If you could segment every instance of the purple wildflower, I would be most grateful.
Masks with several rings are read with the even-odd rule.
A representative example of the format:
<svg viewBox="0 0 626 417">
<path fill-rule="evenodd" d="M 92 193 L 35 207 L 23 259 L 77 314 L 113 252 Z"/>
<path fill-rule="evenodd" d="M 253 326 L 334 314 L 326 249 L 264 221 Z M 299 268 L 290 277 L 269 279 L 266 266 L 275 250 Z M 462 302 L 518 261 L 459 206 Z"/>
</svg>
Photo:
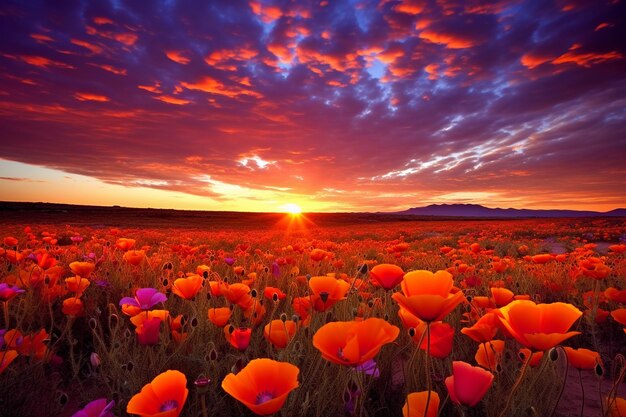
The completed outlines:
<svg viewBox="0 0 626 417">
<path fill-rule="evenodd" d="M 80 410 L 71 416 L 73 417 L 114 417 L 112 410 L 115 404 L 113 400 L 107 403 L 107 399 L 103 398 L 89 402 L 82 410 Z"/>
<path fill-rule="evenodd" d="M 364 372 L 366 374 L 375 377 L 373 378 L 377 378 L 380 376 L 380 372 L 375 361 L 371 359 L 356 367 L 356 371 Z"/>
<path fill-rule="evenodd" d="M 148 310 L 155 306 L 156 304 L 164 302 L 168 299 L 164 294 L 157 291 L 159 290 L 152 288 L 141 288 L 136 291 L 135 297 L 125 297 L 120 300 L 119 304 L 120 306 L 127 305 L 138 307 L 142 310 Z"/>
<path fill-rule="evenodd" d="M 279 263 L 273 262 L 271 265 L 271 271 L 273 276 L 277 278 L 280 277 L 280 268 L 278 264 Z"/>
<path fill-rule="evenodd" d="M 222 259 L 224 260 L 224 261 L 227 265 L 232 266 L 234 264 L 235 260 L 234 258 L 230 257 L 226 257 Z"/>
<path fill-rule="evenodd" d="M 0 301 L 4 301 L 4 302 L 8 301 L 16 296 L 21 293 L 25 292 L 25 290 L 18 288 L 20 287 L 15 286 L 11 286 L 5 283 L 0 283 Z"/>
</svg>

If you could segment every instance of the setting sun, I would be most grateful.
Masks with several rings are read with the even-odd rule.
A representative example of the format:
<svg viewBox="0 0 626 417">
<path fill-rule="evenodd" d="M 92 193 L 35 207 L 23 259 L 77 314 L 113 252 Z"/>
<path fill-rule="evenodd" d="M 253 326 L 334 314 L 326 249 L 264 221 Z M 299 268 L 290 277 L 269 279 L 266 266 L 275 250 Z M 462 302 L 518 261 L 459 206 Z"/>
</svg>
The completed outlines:
<svg viewBox="0 0 626 417">
<path fill-rule="evenodd" d="M 290 203 L 282 206 L 282 210 L 287 213 L 289 213 L 293 215 L 300 214 L 302 211 L 300 206 L 296 204 L 292 203 Z"/>
</svg>

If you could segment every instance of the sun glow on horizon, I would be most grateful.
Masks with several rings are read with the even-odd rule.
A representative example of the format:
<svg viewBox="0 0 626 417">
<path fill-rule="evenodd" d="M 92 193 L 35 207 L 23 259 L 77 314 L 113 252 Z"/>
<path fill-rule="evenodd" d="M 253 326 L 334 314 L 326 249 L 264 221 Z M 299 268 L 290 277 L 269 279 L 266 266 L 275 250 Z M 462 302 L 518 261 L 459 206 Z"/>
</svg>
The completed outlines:
<svg viewBox="0 0 626 417">
<path fill-rule="evenodd" d="M 302 213 L 301 207 L 298 205 L 293 203 L 289 203 L 282 206 L 281 207 L 282 211 L 286 213 L 288 213 L 292 215 L 298 215 Z"/>
</svg>

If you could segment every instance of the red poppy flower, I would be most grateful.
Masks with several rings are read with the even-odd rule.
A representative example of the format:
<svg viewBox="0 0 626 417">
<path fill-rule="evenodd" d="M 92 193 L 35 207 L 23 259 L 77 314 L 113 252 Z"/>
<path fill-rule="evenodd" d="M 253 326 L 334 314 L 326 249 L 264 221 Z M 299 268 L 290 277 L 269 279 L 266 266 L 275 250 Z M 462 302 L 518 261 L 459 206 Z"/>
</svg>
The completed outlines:
<svg viewBox="0 0 626 417">
<path fill-rule="evenodd" d="M 401 282 L 403 278 L 405 273 L 399 266 L 392 264 L 380 264 L 373 267 L 370 272 L 370 279 L 375 283 L 381 286 L 386 290 L 390 290 L 397 286 Z"/>
<path fill-rule="evenodd" d="M 454 329 L 448 323 L 440 322 L 434 322 L 430 324 L 430 356 L 438 358 L 446 358 L 452 350 L 453 345 Z M 425 335 L 427 324 L 423 322 L 421 325 L 415 328 L 415 334 L 412 338 L 416 344 L 421 341 L 419 348 L 422 350 L 427 351 L 428 347 L 428 339 L 426 333 Z"/>
<path fill-rule="evenodd" d="M 69 316 L 74 317 L 82 316 L 84 312 L 83 303 L 81 299 L 76 297 L 71 297 L 63 301 L 62 311 L 65 315 Z"/>
<path fill-rule="evenodd" d="M 245 351 L 249 345 L 251 336 L 252 328 L 243 327 L 235 328 L 233 325 L 228 327 L 224 327 L 224 333 L 227 340 L 231 345 L 241 351 Z"/>
<path fill-rule="evenodd" d="M 299 386 L 298 378 L 299 370 L 297 366 L 284 362 L 280 362 L 265 358 L 251 360 L 237 375 L 232 373 L 227 375 L 222 382 L 222 389 L 249 408 L 254 413 L 260 415 L 269 415 L 278 412 L 284 404 L 290 392 Z"/>
<path fill-rule="evenodd" d="M 122 250 L 126 251 L 130 250 L 134 247 L 136 242 L 134 239 L 124 238 L 119 238 L 114 246 Z"/>
<path fill-rule="evenodd" d="M 144 417 L 156 416 L 161 417 L 176 417 L 180 414 L 187 399 L 188 393 L 188 389 L 186 388 L 187 380 L 184 374 L 175 370 L 168 370 L 155 377 L 150 383 L 144 386 L 140 392 L 132 397 L 127 406 L 126 411 L 131 414 L 135 414 Z"/>
<path fill-rule="evenodd" d="M 336 322 L 327 323 L 316 332 L 313 338 L 313 345 L 322 353 L 322 357 L 336 364 L 354 366 L 360 365 L 375 357 L 383 345 L 394 341 L 399 334 L 399 328 L 390 324 L 385 320 L 377 318 L 370 318 L 362 321 Z"/>
<path fill-rule="evenodd" d="M 475 367 L 465 362 L 459 361 L 453 361 L 453 375 L 448 377 L 444 381 L 449 393 L 451 400 L 455 403 L 474 407 L 482 399 L 491 386 L 494 378 L 492 373 L 480 367 Z"/>
<path fill-rule="evenodd" d="M 576 331 L 568 332 L 569 329 L 583 313 L 572 305 L 567 303 L 537 304 L 528 300 L 517 300 L 499 309 L 499 318 L 501 323 L 517 341 L 527 348 L 543 351 L 547 350 L 561 343 L 565 340 L 581 333 Z"/>
<path fill-rule="evenodd" d="M 0 373 L 1 375 L 4 371 L 13 360 L 18 356 L 18 352 L 15 350 L 3 350 L 5 351 L 0 351 Z"/>
</svg>

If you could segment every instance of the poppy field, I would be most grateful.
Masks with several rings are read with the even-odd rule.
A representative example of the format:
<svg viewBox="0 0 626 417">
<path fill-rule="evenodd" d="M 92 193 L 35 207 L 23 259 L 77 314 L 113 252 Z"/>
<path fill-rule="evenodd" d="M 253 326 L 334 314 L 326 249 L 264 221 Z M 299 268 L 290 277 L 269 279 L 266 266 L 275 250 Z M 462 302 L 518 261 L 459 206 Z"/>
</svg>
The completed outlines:
<svg viewBox="0 0 626 417">
<path fill-rule="evenodd" d="M 0 224 L 0 416 L 72 416 L 76 417 L 262 415 L 293 416 L 626 416 L 626 222 L 622 219 L 435 220 L 382 220 L 325 222 L 303 215 L 289 215 L 274 225 L 245 220 L 240 223 L 141 226 L 130 222 L 114 225 L 61 222 Z"/>
</svg>

